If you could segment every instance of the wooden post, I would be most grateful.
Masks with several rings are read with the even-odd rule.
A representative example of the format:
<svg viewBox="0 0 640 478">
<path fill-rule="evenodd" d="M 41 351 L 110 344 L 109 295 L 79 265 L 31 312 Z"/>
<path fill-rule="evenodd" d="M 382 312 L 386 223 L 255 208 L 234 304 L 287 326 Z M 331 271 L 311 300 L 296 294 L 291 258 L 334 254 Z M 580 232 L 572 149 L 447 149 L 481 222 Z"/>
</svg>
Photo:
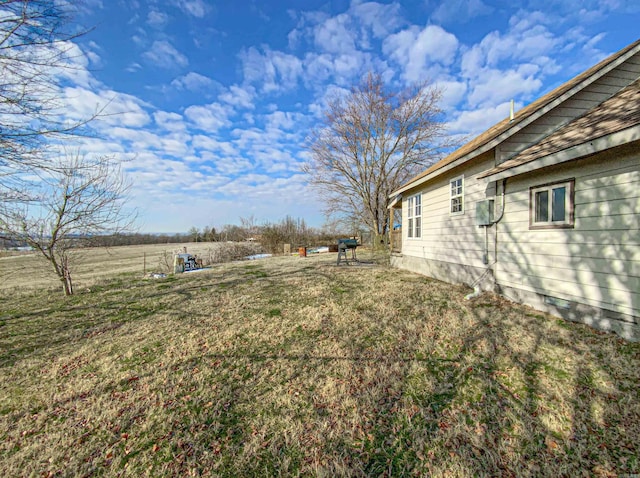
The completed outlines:
<svg viewBox="0 0 640 478">
<path fill-rule="evenodd" d="M 146 276 L 146 252 L 143 252 L 143 276 Z"/>
</svg>

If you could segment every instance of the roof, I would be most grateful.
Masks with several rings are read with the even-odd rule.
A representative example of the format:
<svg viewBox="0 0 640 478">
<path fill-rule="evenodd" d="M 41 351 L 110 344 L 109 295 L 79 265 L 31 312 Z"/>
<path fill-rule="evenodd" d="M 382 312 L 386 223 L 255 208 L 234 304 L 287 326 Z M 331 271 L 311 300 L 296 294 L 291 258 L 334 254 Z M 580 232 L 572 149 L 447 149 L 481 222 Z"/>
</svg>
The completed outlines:
<svg viewBox="0 0 640 478">
<path fill-rule="evenodd" d="M 515 113 L 513 120 L 506 118 L 433 165 L 407 182 L 391 195 L 395 195 L 416 185 L 429 175 L 459 160 L 469 160 L 486 151 L 483 147 L 487 147 L 495 140 L 502 141 L 519 131 L 532 121 L 554 107 L 556 102 L 564 100 L 563 95 L 572 95 L 600 77 L 621 61 L 634 54 L 640 49 L 640 39 L 603 60 L 594 66 L 558 87 Z"/>
<path fill-rule="evenodd" d="M 477 176 L 483 178 L 536 160 L 540 158 L 623 130 L 640 124 L 640 79 L 620 91 L 612 97 L 559 129 L 541 141 L 526 149 L 513 158 L 488 171 Z"/>
</svg>

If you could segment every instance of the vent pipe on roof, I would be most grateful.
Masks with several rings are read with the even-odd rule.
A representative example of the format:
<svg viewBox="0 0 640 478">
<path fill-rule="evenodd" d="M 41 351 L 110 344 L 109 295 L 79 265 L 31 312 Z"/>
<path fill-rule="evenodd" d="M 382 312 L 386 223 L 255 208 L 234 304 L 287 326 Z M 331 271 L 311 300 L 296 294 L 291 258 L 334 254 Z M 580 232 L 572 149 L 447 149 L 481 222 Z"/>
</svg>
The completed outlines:
<svg viewBox="0 0 640 478">
<path fill-rule="evenodd" d="M 514 111 L 514 99 L 511 99 L 510 104 L 510 121 L 513 121 L 514 119 L 515 114 Z"/>
</svg>

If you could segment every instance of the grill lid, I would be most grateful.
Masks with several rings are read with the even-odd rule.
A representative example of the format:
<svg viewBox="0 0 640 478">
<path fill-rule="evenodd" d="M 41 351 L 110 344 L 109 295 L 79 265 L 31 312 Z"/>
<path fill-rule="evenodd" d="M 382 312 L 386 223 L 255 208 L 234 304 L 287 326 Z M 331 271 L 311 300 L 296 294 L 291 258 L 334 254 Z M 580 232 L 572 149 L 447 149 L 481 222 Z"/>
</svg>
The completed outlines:
<svg viewBox="0 0 640 478">
<path fill-rule="evenodd" d="M 344 247 L 351 248 L 355 248 L 359 245 L 358 244 L 356 239 L 346 238 L 342 238 L 338 239 L 338 246 L 342 245 Z"/>
</svg>

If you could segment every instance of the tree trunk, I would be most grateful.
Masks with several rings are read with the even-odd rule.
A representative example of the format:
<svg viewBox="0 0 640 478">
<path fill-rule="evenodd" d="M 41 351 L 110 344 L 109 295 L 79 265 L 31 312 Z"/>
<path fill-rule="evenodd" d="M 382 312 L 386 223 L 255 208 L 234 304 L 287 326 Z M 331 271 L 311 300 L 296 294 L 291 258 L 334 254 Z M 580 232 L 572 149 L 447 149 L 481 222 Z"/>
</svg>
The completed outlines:
<svg viewBox="0 0 640 478">
<path fill-rule="evenodd" d="M 68 296 L 73 295 L 73 287 L 71 275 L 69 270 L 63 267 L 59 273 L 59 277 L 62 283 L 64 295 Z"/>
<path fill-rule="evenodd" d="M 380 234 L 376 233 L 375 235 L 374 233 L 373 246 L 373 250 L 376 251 L 386 250 L 388 248 L 388 244 L 387 235 L 385 234 Z"/>
<path fill-rule="evenodd" d="M 63 287 L 65 295 L 68 296 L 73 295 L 73 285 L 71 276 L 71 272 L 69 266 L 69 258 L 66 254 L 62 257 L 61 264 L 61 273 L 62 271 L 61 279 L 63 283 Z"/>
</svg>

